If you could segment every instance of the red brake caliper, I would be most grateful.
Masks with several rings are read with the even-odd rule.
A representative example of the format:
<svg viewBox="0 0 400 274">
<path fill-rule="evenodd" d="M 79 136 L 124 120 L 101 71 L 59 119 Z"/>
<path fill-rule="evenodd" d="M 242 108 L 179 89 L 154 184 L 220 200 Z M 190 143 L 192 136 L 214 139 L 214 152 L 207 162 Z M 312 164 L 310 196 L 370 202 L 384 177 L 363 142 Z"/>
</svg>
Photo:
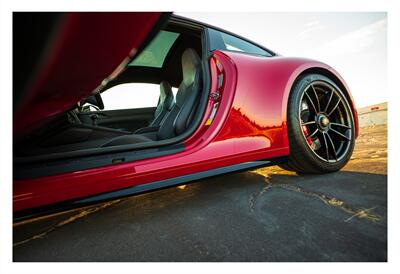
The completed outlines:
<svg viewBox="0 0 400 274">
<path fill-rule="evenodd" d="M 307 127 L 308 126 L 303 125 L 302 127 L 304 135 L 307 136 L 309 133 Z M 310 137 L 308 139 L 307 137 L 307 142 L 308 142 L 310 146 L 312 143 L 313 142 L 311 137 Z"/>
</svg>

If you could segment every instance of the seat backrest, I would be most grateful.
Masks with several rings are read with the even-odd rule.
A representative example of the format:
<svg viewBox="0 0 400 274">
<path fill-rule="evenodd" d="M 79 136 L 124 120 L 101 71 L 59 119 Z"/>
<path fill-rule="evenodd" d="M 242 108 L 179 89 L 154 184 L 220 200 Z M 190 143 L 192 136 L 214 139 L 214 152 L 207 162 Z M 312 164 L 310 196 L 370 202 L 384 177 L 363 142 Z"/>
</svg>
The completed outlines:
<svg viewBox="0 0 400 274">
<path fill-rule="evenodd" d="M 159 126 L 161 122 L 167 114 L 172 108 L 174 104 L 174 97 L 172 91 L 171 85 L 166 81 L 164 80 L 160 82 L 160 95 L 156 110 L 155 111 L 154 118 L 150 124 L 149 126 L 154 127 Z"/>
<path fill-rule="evenodd" d="M 175 103 L 170 111 L 161 122 L 159 131 L 158 132 L 158 139 L 161 140 L 174 137 L 183 133 L 190 125 L 196 111 L 202 87 L 202 74 L 201 59 L 193 48 L 187 48 L 182 55 L 182 67 L 183 79 L 177 91 Z"/>
</svg>

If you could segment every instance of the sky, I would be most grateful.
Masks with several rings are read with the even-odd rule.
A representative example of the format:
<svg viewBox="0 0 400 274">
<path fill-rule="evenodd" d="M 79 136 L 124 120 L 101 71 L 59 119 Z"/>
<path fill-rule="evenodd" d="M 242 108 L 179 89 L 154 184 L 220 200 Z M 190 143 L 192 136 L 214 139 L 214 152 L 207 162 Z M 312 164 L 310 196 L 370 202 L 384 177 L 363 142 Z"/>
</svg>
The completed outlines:
<svg viewBox="0 0 400 274">
<path fill-rule="evenodd" d="M 282 55 L 287 56 L 305 57 L 321 61 L 329 65 L 338 71 L 346 81 L 354 98 L 357 108 L 387 101 L 387 14 L 383 12 L 353 12 L 337 13 L 327 12 L 305 13 L 276 12 L 226 13 L 215 12 L 199 13 L 190 12 L 177 14 L 214 25 L 250 39 Z"/>
</svg>

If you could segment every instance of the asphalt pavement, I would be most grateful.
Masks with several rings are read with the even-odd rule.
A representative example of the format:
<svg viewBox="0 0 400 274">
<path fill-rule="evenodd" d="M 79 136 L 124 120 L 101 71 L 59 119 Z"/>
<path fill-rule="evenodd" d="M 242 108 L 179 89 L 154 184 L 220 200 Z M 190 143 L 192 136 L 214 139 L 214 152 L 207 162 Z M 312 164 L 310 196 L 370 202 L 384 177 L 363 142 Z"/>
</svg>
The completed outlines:
<svg viewBox="0 0 400 274">
<path fill-rule="evenodd" d="M 387 261 L 387 162 L 386 125 L 362 129 L 351 161 L 342 171 L 325 175 L 301 176 L 273 167 L 220 176 L 185 185 L 118 200 L 79 210 L 14 225 L 13 245 L 13 261 L 133 261 L 137 262 L 160 261 L 263 261 L 278 261 L 282 262 L 305 261 Z"/>
</svg>

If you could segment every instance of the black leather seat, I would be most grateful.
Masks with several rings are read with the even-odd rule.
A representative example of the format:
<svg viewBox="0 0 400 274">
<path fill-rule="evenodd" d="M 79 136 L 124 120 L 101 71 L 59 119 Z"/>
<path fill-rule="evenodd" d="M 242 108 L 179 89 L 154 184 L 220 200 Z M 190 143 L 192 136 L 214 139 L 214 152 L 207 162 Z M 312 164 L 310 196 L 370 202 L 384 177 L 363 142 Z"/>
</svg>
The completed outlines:
<svg viewBox="0 0 400 274">
<path fill-rule="evenodd" d="M 175 102 L 170 110 L 160 122 L 158 131 L 151 135 L 146 133 L 140 134 L 134 134 L 116 137 L 101 146 L 103 147 L 139 143 L 157 140 L 162 140 L 171 138 L 180 135 L 190 126 L 196 111 L 202 88 L 202 73 L 201 60 L 200 58 L 194 49 L 188 48 L 182 53 L 182 67 L 183 79 L 178 89 Z"/>
<path fill-rule="evenodd" d="M 155 127 L 159 126 L 161 122 L 168 112 L 172 109 L 174 102 L 174 97 L 171 86 L 166 80 L 160 82 L 160 94 L 159 101 L 156 108 L 153 121 L 148 125 L 151 127 Z"/>
<path fill-rule="evenodd" d="M 157 131 L 160 126 L 161 123 L 165 117 L 170 111 L 172 108 L 174 104 L 174 97 L 171 86 L 167 81 L 164 80 L 160 82 L 160 95 L 156 110 L 155 111 L 153 120 L 150 122 L 148 126 L 141 128 L 137 129 L 134 133 L 135 134 L 139 134 Z"/>
</svg>

